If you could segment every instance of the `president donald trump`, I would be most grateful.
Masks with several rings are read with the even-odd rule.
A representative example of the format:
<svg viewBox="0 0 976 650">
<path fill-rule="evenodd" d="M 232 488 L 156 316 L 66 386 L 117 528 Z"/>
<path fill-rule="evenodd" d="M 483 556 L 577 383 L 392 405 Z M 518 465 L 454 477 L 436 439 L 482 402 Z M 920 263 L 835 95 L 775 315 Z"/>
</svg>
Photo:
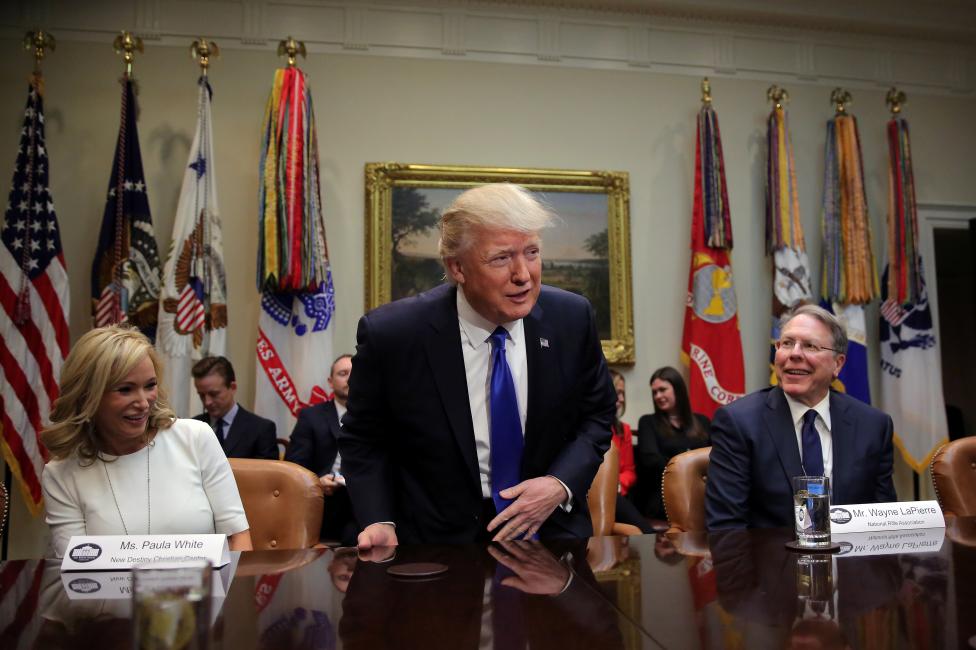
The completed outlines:
<svg viewBox="0 0 976 650">
<path fill-rule="evenodd" d="M 542 230 L 551 224 L 554 216 L 523 187 L 499 182 L 463 192 L 441 216 L 439 249 L 448 282 L 419 295 L 382 306 L 360 319 L 347 412 L 339 441 L 347 484 L 358 522 L 364 527 L 358 538 L 360 550 L 403 543 L 456 543 L 541 537 L 585 537 L 593 534 L 586 505 L 586 493 L 609 445 L 616 398 L 602 352 L 591 305 L 580 296 L 541 284 Z"/>
</svg>

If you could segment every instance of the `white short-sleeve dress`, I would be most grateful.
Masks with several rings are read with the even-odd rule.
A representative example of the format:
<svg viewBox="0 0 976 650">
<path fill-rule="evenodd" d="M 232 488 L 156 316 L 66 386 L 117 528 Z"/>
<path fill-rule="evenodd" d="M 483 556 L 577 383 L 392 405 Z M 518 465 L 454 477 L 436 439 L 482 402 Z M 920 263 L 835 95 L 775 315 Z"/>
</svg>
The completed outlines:
<svg viewBox="0 0 976 650">
<path fill-rule="evenodd" d="M 206 423 L 191 419 L 177 419 L 171 427 L 158 432 L 151 445 L 131 454 L 117 457 L 103 454 L 90 465 L 82 465 L 76 456 L 49 462 L 45 467 L 42 476 L 47 521 L 52 534 L 52 547 L 56 557 L 62 557 L 71 535 L 109 535 L 132 534 L 200 534 L 211 533 L 234 534 L 249 529 L 238 489 L 229 464 L 213 431 Z"/>
</svg>

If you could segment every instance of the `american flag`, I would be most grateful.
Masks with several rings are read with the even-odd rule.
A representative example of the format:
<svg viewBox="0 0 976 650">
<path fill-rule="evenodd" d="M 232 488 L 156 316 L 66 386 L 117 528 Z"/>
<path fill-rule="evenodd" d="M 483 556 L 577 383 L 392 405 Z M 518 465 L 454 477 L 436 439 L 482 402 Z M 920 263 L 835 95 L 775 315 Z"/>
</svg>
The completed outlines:
<svg viewBox="0 0 976 650">
<path fill-rule="evenodd" d="M 67 321 L 69 289 L 58 225 L 49 185 L 49 165 L 45 144 L 43 107 L 39 80 L 35 80 L 30 87 L 14 174 L 3 223 L 0 253 L 0 412 L 2 427 L 2 449 L 5 460 L 20 483 L 32 512 L 40 512 L 43 499 L 39 477 L 48 454 L 39 439 L 39 434 L 58 392 L 60 369 L 69 349 L 69 330 Z"/>
<path fill-rule="evenodd" d="M 151 340 L 155 340 L 160 289 L 160 258 L 153 229 L 142 165 L 137 127 L 134 82 L 127 75 L 123 79 L 120 127 L 106 203 L 91 278 L 91 290 L 95 327 L 128 322 L 138 327 Z"/>
<path fill-rule="evenodd" d="M 38 647 L 38 637 L 44 618 L 42 614 L 43 607 L 39 607 L 41 592 L 55 581 L 59 582 L 57 573 L 51 570 L 45 571 L 45 560 L 16 560 L 5 562 L 0 566 L 0 647 L 14 649 Z"/>
</svg>

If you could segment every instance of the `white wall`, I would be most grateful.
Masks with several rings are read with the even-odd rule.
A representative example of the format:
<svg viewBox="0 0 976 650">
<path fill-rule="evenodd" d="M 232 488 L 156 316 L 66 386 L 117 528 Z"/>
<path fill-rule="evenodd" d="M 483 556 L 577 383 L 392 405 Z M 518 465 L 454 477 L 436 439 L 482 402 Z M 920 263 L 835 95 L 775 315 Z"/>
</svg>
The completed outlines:
<svg viewBox="0 0 976 650">
<path fill-rule="evenodd" d="M 629 171 L 631 182 L 631 231 L 637 363 L 624 371 L 630 386 L 627 420 L 634 423 L 652 408 L 646 379 L 658 365 L 677 365 L 688 268 L 695 118 L 699 105 L 699 73 L 684 75 L 637 69 L 575 68 L 568 64 L 520 65 L 451 58 L 409 58 L 315 53 L 300 65 L 310 76 L 317 117 L 325 217 L 338 303 L 336 348 L 352 350 L 357 319 L 363 312 L 364 268 L 364 162 L 389 161 Z M 763 253 L 763 175 L 767 86 L 774 80 L 788 86 L 792 99 L 789 107 L 798 174 L 801 212 L 811 259 L 819 268 L 819 216 L 825 121 L 831 117 L 830 83 L 785 83 L 774 78 L 742 78 L 732 75 L 713 78 L 712 90 L 722 129 L 735 242 L 733 260 L 749 391 L 766 385 L 770 275 Z M 120 60 L 110 50 L 111 34 L 98 39 L 88 34 L 84 40 L 60 39 L 57 50 L 45 61 L 47 129 L 53 191 L 71 282 L 71 330 L 73 341 L 89 326 L 88 280 L 118 126 Z M 253 398 L 253 354 L 258 308 L 254 282 L 257 236 L 257 171 L 261 119 L 277 59 L 270 45 L 259 49 L 226 49 L 212 69 L 216 159 L 230 298 L 229 353 L 238 370 L 241 402 L 248 406 Z M 150 42 L 134 66 L 140 85 L 140 133 L 151 207 L 161 251 L 168 246 L 182 173 L 194 127 L 197 68 L 187 54 L 190 39 L 176 47 Z M 911 94 L 905 113 L 911 123 L 918 201 L 925 203 L 976 205 L 972 152 L 976 150 L 973 96 Z M 852 110 L 859 120 L 877 259 L 883 261 L 886 167 L 884 88 L 856 88 Z M 8 90 L 0 101 L 0 179 L 11 177 L 30 65 L 18 39 L 0 40 L 0 85 Z M 15 500 L 11 557 L 37 555 L 44 526 L 28 522 L 22 504 Z M 910 498 L 910 483 L 902 466 L 898 486 L 903 498 Z M 870 337 L 876 340 L 877 309 L 869 310 Z"/>
</svg>

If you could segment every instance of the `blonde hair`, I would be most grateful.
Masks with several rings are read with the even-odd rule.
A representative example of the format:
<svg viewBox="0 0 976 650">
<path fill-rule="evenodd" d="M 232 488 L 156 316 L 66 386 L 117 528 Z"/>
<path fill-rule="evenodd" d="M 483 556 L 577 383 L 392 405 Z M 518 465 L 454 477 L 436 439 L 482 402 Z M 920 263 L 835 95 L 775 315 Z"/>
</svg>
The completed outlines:
<svg viewBox="0 0 976 650">
<path fill-rule="evenodd" d="M 41 432 L 42 441 L 55 459 L 64 459 L 76 453 L 83 464 L 90 464 L 98 455 L 97 435 L 92 423 L 104 394 L 121 380 L 148 356 L 154 367 L 159 385 L 157 397 L 150 410 L 147 430 L 160 430 L 170 427 L 177 417 L 168 404 L 162 386 L 162 365 L 149 339 L 136 329 L 122 326 L 109 326 L 91 330 L 77 341 L 62 366 L 59 395 L 54 403 L 50 418 L 50 425 Z"/>
<path fill-rule="evenodd" d="M 448 259 L 456 257 L 471 244 L 471 230 L 478 228 L 498 230 L 512 230 L 525 233 L 535 233 L 552 224 L 555 215 L 525 188 L 511 183 L 493 183 L 473 188 L 459 195 L 443 213 L 440 220 L 439 253 L 446 270 Z M 447 279 L 453 282 L 448 271 Z"/>
</svg>

